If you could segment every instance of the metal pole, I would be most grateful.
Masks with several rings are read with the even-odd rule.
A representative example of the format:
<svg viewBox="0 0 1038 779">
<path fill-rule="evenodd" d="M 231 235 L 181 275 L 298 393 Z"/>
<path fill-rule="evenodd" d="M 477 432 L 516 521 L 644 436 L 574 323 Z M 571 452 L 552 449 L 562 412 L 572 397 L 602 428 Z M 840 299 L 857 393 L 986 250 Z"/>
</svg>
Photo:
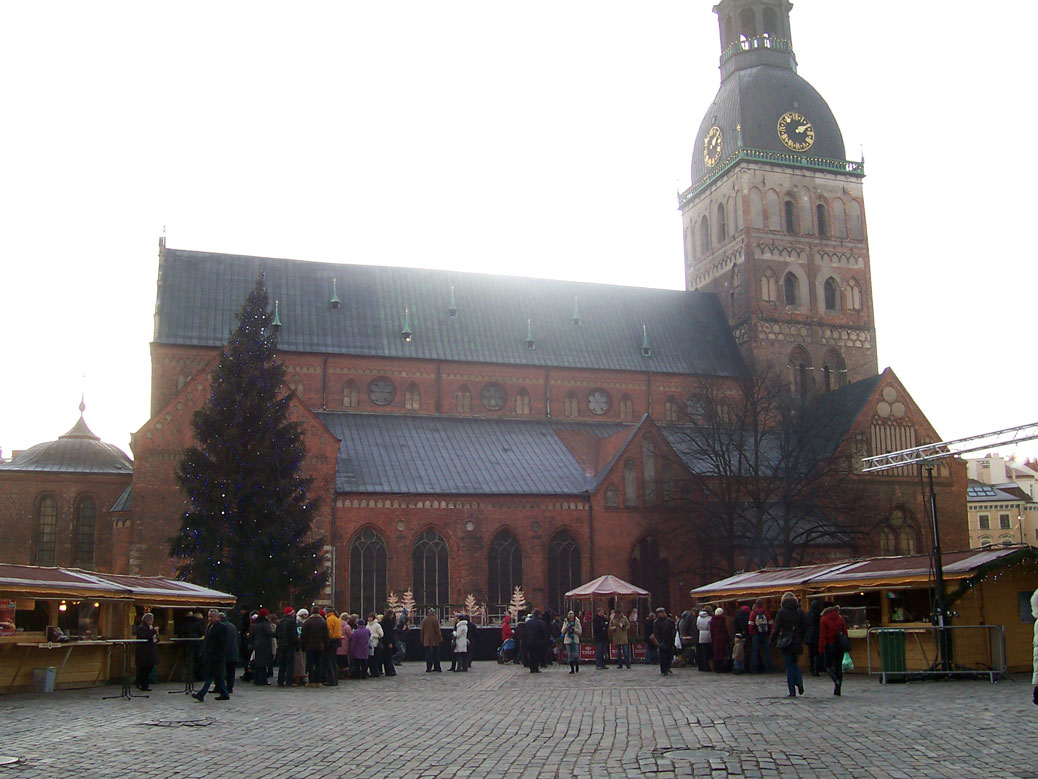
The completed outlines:
<svg viewBox="0 0 1038 779">
<path fill-rule="evenodd" d="M 936 496 L 934 486 L 933 473 L 935 462 L 926 460 L 923 464 L 927 471 L 930 494 L 930 508 L 931 512 L 935 577 L 935 603 L 936 609 L 938 645 L 941 669 L 946 671 L 950 669 L 950 660 L 947 642 L 946 617 L 944 598 L 944 587 L 943 566 L 939 534 Z"/>
</svg>

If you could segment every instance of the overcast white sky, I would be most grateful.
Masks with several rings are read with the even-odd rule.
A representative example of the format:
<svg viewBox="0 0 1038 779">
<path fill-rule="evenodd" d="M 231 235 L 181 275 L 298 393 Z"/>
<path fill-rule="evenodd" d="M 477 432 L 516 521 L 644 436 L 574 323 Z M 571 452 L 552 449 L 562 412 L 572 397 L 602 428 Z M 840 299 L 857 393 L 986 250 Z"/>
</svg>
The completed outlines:
<svg viewBox="0 0 1038 779">
<path fill-rule="evenodd" d="M 0 6 L 0 316 L 4 324 L 4 375 L 0 385 L 0 446 L 4 454 L 58 437 L 74 424 L 81 392 L 86 394 L 88 424 L 101 438 L 128 450 L 129 435 L 148 419 L 157 242 L 165 226 L 170 247 L 328 261 L 434 267 L 678 288 L 683 284 L 681 228 L 675 193 L 688 187 L 697 126 L 718 87 L 718 33 L 711 0 L 522 2 L 401 2 L 389 3 L 6 3 Z M 1030 116 L 1035 69 L 1030 46 L 1016 33 L 1038 27 L 1038 3 L 1014 2 L 1013 26 L 967 2 L 796 0 L 791 24 L 800 71 L 828 101 L 842 127 L 849 159 L 866 158 L 865 189 L 881 367 L 892 366 L 945 439 L 1038 420 L 1031 398 L 1038 368 L 1031 358 L 1033 245 L 1026 228 L 1034 217 Z"/>
</svg>

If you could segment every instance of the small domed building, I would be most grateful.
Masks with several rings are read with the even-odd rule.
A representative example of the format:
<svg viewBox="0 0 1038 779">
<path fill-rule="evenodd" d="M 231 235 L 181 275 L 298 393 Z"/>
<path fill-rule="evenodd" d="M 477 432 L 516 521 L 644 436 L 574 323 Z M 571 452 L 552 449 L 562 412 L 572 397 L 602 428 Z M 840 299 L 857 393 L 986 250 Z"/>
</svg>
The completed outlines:
<svg viewBox="0 0 1038 779">
<path fill-rule="evenodd" d="M 83 416 L 85 405 L 80 403 L 80 418 L 71 429 L 56 440 L 39 444 L 15 454 L 11 460 L 0 464 L 0 538 L 4 539 L 3 560 L 10 563 L 73 567 L 91 570 L 111 570 L 113 553 L 113 527 L 120 513 L 127 511 L 133 464 L 129 457 L 115 445 L 104 442 L 89 429 Z"/>
</svg>

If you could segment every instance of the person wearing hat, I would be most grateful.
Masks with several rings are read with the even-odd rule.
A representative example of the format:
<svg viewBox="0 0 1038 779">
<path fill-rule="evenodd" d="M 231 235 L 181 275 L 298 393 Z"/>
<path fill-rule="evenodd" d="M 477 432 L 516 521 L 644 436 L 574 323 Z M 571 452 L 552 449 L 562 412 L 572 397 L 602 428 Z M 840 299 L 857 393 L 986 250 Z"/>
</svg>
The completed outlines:
<svg viewBox="0 0 1038 779">
<path fill-rule="evenodd" d="M 208 622 L 205 632 L 203 644 L 204 668 L 204 677 L 201 688 L 191 695 L 201 703 L 214 681 L 218 693 L 217 700 L 229 700 L 230 696 L 225 684 L 226 665 L 225 660 L 227 648 L 228 634 L 220 620 L 221 614 L 215 609 L 210 609 L 208 613 Z M 235 631 L 233 644 L 235 649 L 237 645 L 236 641 L 237 635 Z"/>
<path fill-rule="evenodd" d="M 277 687 L 284 687 L 292 681 L 295 652 L 299 645 L 296 627 L 295 610 L 290 606 L 286 606 L 283 612 L 283 617 L 279 622 L 275 632 L 275 637 L 277 644 L 276 656 L 278 668 Z"/>
<path fill-rule="evenodd" d="M 711 629 L 714 672 L 722 672 L 727 670 L 729 661 L 729 635 L 724 608 L 716 607 L 710 625 Z"/>
<path fill-rule="evenodd" d="M 269 684 L 268 680 L 272 673 L 272 668 L 274 664 L 273 640 L 276 632 L 269 622 L 269 612 L 265 607 L 258 611 L 257 617 L 250 630 L 250 637 L 254 655 L 253 667 L 254 683 L 258 686 L 265 686 Z"/>
<path fill-rule="evenodd" d="M 665 608 L 660 607 L 656 609 L 656 615 L 653 625 L 653 633 L 659 656 L 659 664 L 662 675 L 670 675 L 672 672 L 670 668 L 673 656 L 675 636 L 675 626 L 674 622 L 667 613 Z"/>
</svg>

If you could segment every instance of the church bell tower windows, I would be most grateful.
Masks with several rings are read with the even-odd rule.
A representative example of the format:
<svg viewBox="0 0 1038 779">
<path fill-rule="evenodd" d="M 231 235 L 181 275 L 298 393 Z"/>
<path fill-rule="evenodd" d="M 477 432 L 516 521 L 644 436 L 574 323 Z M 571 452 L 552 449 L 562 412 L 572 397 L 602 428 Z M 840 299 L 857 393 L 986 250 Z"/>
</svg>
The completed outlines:
<svg viewBox="0 0 1038 779">
<path fill-rule="evenodd" d="M 783 288 L 785 304 L 790 307 L 796 307 L 800 306 L 800 285 L 799 280 L 793 272 L 787 272 L 783 280 Z"/>
<path fill-rule="evenodd" d="M 816 206 L 816 212 L 817 232 L 819 237 L 828 237 L 829 233 L 829 228 L 826 207 L 824 203 L 818 203 Z"/>
<path fill-rule="evenodd" d="M 823 292 L 825 311 L 832 312 L 838 311 L 840 307 L 839 303 L 841 298 L 839 286 L 835 279 L 831 277 L 825 280 Z"/>
<path fill-rule="evenodd" d="M 717 206 L 717 236 L 718 244 L 723 243 L 727 238 L 727 224 L 725 204 L 722 203 Z"/>
<path fill-rule="evenodd" d="M 796 207 L 794 201 L 790 198 L 786 198 L 783 204 L 784 227 L 786 234 L 797 234 L 796 223 Z"/>
</svg>

